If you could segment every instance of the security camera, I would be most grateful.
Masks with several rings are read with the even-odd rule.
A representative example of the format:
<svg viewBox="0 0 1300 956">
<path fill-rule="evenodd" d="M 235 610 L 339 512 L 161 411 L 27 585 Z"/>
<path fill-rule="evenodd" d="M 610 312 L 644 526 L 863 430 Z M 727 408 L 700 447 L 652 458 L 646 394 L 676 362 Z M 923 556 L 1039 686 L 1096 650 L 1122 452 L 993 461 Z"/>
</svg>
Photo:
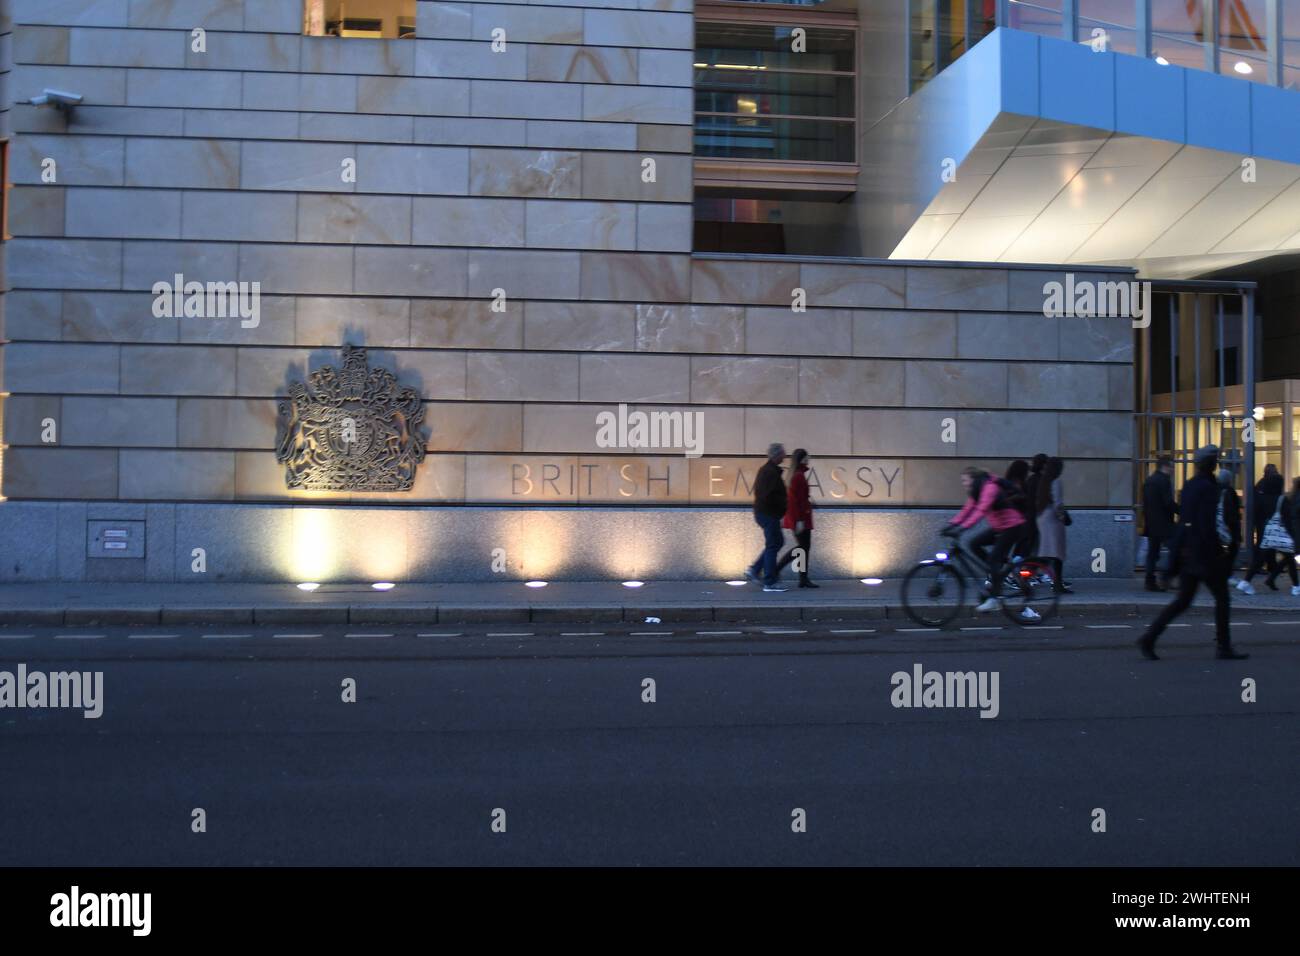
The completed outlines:
<svg viewBox="0 0 1300 956">
<path fill-rule="evenodd" d="M 82 95 L 65 91 L 46 88 L 40 95 L 33 97 L 27 101 L 30 105 L 41 107 L 52 106 L 63 112 L 69 112 L 73 108 L 81 103 L 83 99 Z"/>
</svg>

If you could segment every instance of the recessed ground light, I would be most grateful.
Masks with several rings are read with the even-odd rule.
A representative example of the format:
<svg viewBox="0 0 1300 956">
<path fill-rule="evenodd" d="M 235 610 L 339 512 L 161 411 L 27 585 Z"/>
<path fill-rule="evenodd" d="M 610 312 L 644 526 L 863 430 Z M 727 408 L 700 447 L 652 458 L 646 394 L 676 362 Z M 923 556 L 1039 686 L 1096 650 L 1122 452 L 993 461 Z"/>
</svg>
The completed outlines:
<svg viewBox="0 0 1300 956">
<path fill-rule="evenodd" d="M 1244 61 L 1237 61 L 1234 65 L 1235 72 L 1244 75 L 1250 75 L 1253 71 L 1252 67 Z"/>
<path fill-rule="evenodd" d="M 306 591 L 313 591 L 319 588 L 321 584 L 314 582 L 304 582 L 296 585 L 298 589 Z"/>
<path fill-rule="evenodd" d="M 1169 65 L 1169 61 L 1162 56 L 1158 56 L 1154 59 L 1156 63 L 1163 66 Z"/>
<path fill-rule="evenodd" d="M 548 582 L 537 580 L 525 582 L 525 586 L 532 588 L 542 588 L 547 586 Z"/>
<path fill-rule="evenodd" d="M 727 585 L 735 587 L 739 586 L 743 586 L 749 583 L 745 580 L 732 579 L 725 582 Z"/>
<path fill-rule="evenodd" d="M 861 578 L 861 583 L 868 585 L 879 585 L 883 583 L 883 579 L 879 578 Z"/>
<path fill-rule="evenodd" d="M 623 586 L 629 588 L 638 588 L 643 586 L 644 582 L 636 580 L 623 581 L 622 584 Z"/>
<path fill-rule="evenodd" d="M 392 582 L 376 582 L 371 585 L 374 590 L 385 591 L 393 589 L 396 585 Z"/>
</svg>

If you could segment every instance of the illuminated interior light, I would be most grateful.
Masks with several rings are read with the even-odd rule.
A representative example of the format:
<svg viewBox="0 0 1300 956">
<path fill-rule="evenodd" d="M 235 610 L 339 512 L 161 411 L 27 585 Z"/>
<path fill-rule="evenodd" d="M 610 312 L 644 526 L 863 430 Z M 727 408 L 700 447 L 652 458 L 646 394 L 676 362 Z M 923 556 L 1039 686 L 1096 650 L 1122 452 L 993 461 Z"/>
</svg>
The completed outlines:
<svg viewBox="0 0 1300 956">
<path fill-rule="evenodd" d="M 1169 61 L 1162 56 L 1155 57 L 1155 62 L 1160 65 L 1165 66 L 1169 65 Z"/>
<path fill-rule="evenodd" d="M 376 582 L 371 585 L 374 590 L 385 591 L 393 589 L 396 585 L 392 582 Z"/>
<path fill-rule="evenodd" d="M 537 580 L 533 580 L 531 581 L 525 582 L 525 586 L 532 588 L 545 588 L 549 582 Z"/>
<path fill-rule="evenodd" d="M 1252 67 L 1247 63 L 1243 61 L 1237 61 L 1233 67 L 1236 72 L 1243 75 L 1250 75 L 1253 71 Z"/>
<path fill-rule="evenodd" d="M 860 579 L 862 584 L 874 586 L 879 585 L 883 583 L 883 579 L 872 577 Z"/>
<path fill-rule="evenodd" d="M 638 588 L 643 586 L 644 582 L 636 580 L 622 581 L 622 586 L 629 588 Z"/>
<path fill-rule="evenodd" d="M 304 582 L 296 585 L 298 589 L 305 591 L 314 591 L 320 587 L 320 584 L 316 582 Z"/>
<path fill-rule="evenodd" d="M 746 585 L 748 582 L 744 580 L 734 579 L 728 580 L 725 583 L 729 586 L 737 587 Z"/>
</svg>

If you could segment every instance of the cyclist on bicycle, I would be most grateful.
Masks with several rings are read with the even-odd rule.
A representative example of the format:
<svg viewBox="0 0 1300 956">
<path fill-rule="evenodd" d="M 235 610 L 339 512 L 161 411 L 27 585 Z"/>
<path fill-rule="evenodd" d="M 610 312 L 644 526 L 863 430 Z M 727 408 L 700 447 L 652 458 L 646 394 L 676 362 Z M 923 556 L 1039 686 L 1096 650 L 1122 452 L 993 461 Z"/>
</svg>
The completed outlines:
<svg viewBox="0 0 1300 956">
<path fill-rule="evenodd" d="M 968 541 L 969 549 L 981 558 L 989 570 L 989 597 L 976 608 L 977 612 L 988 612 L 998 609 L 1003 583 L 1001 571 L 1013 549 L 1026 538 L 1030 530 L 1023 511 L 1018 505 L 1014 486 L 975 467 L 967 467 L 962 471 L 961 479 L 968 496 L 966 503 L 942 533 L 954 537 L 972 528 L 982 520 L 986 520 L 989 527 Z M 1027 616 L 1038 616 L 1030 607 L 1022 611 Z M 992 543 L 991 553 L 985 549 Z"/>
</svg>

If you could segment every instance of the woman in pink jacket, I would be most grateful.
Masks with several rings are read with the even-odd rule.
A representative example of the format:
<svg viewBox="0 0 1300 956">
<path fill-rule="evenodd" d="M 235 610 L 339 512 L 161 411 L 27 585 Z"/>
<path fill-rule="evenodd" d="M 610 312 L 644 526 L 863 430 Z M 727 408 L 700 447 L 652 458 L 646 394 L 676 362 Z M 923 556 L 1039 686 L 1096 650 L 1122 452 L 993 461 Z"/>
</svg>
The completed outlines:
<svg viewBox="0 0 1300 956">
<path fill-rule="evenodd" d="M 967 501 L 943 533 L 955 535 L 972 528 L 984 519 L 989 527 L 969 540 L 969 547 L 984 560 L 989 569 L 990 581 L 990 596 L 975 609 L 981 613 L 998 609 L 1003 582 L 999 573 L 1012 550 L 1030 531 L 1021 505 L 1016 499 L 1018 491 L 1014 486 L 990 475 L 981 469 L 969 467 L 963 470 L 961 479 L 968 496 Z M 991 543 L 991 552 L 985 549 Z"/>
</svg>

